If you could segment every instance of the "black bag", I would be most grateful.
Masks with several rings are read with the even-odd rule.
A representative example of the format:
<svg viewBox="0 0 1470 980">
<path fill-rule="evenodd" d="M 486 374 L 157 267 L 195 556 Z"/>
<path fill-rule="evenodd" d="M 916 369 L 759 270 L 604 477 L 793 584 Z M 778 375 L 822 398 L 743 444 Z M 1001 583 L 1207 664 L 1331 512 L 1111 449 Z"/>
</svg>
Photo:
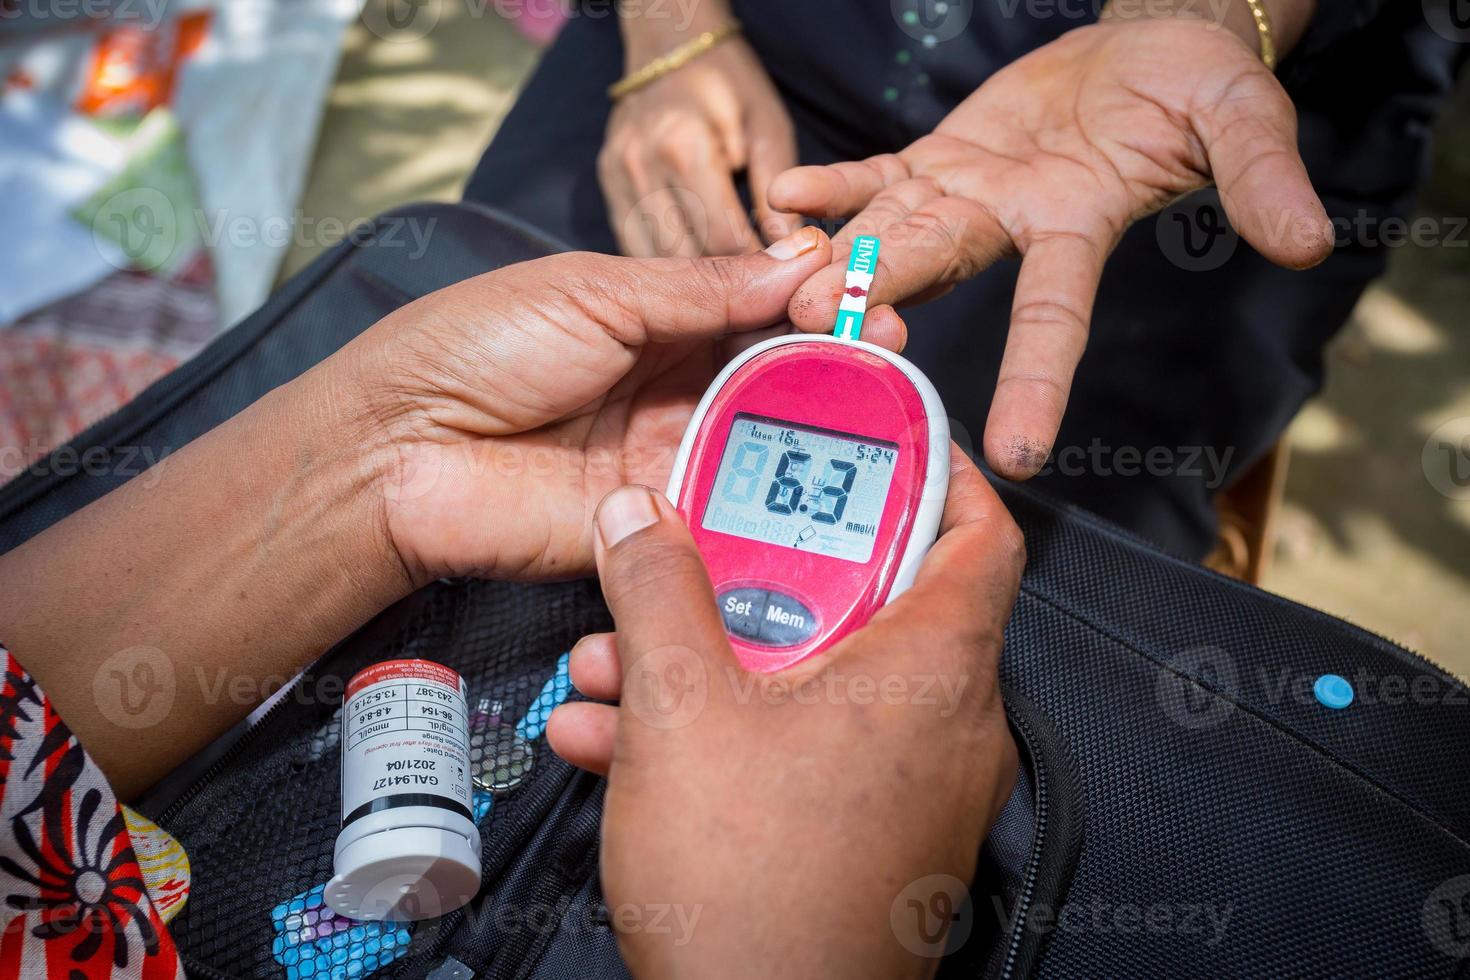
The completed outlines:
<svg viewBox="0 0 1470 980">
<path fill-rule="evenodd" d="M 1009 714 L 1023 757 L 1016 791 L 986 843 L 969 906 L 952 911 L 920 900 L 895 905 L 895 930 L 924 938 L 952 920 L 943 976 L 1296 975 L 1470 976 L 1470 691 L 1419 657 L 1348 624 L 1169 557 L 1091 516 L 1007 484 L 999 488 L 1026 534 L 1029 562 L 1001 668 Z M 565 690 L 557 659 L 581 634 L 610 626 L 595 582 L 529 587 L 477 581 L 439 581 L 393 607 L 326 655 L 234 742 L 142 807 L 183 842 L 193 865 L 192 897 L 171 929 L 191 974 L 206 976 L 577 977 L 625 974 L 600 902 L 597 861 L 602 782 L 554 758 L 538 733 L 547 710 Z M 335 932 L 310 892 L 330 877 L 338 810 L 340 681 L 364 665 L 405 654 L 448 663 L 531 740 L 532 764 L 495 797 L 483 830 L 484 888 L 472 904 L 437 921 Z M 114 462 L 180 446 L 296 375 L 406 300 L 465 277 L 558 249 L 531 229 L 475 206 L 430 205 L 390 213 L 312 265 L 261 310 L 72 445 L 105 448 Z M 23 476 L 0 490 L 0 551 L 23 541 L 128 478 L 121 464 L 113 476 Z M 1325 673 L 1348 678 L 1357 698 L 1340 711 L 1320 704 L 1312 688 Z M 434 222 L 428 253 L 415 261 L 392 242 L 405 221 Z"/>
</svg>

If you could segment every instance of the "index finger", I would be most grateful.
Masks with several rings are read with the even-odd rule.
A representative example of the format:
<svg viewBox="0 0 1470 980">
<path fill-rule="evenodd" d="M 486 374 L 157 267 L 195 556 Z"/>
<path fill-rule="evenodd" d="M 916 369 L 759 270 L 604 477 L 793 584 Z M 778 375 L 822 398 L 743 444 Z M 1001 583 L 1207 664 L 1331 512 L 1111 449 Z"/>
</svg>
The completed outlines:
<svg viewBox="0 0 1470 980">
<path fill-rule="evenodd" d="M 858 161 L 846 161 L 829 165 L 795 167 L 777 176 L 768 189 L 767 198 L 771 207 L 778 211 L 799 213 L 821 218 L 835 218 L 854 214 L 863 208 L 882 190 L 911 176 L 908 165 L 897 154 L 885 154 Z"/>
<path fill-rule="evenodd" d="M 860 233 L 879 236 L 883 244 L 869 299 L 871 303 L 898 304 L 971 277 L 1013 250 L 1010 237 L 987 209 L 970 199 L 939 195 L 926 180 L 903 181 L 874 198 L 871 205 L 851 221 L 834 242 L 834 262 L 811 277 L 793 296 L 789 310 L 790 319 L 801 330 L 812 332 L 829 329 L 842 295 L 851 235 Z"/>
<path fill-rule="evenodd" d="M 1050 453 L 1066 408 L 1073 375 L 1086 346 L 1093 303 L 1109 245 L 1080 234 L 1056 234 L 1037 238 L 1027 249 L 1016 284 L 1010 327 L 984 434 L 985 456 L 999 476 L 1023 480 L 1039 473 Z"/>
</svg>

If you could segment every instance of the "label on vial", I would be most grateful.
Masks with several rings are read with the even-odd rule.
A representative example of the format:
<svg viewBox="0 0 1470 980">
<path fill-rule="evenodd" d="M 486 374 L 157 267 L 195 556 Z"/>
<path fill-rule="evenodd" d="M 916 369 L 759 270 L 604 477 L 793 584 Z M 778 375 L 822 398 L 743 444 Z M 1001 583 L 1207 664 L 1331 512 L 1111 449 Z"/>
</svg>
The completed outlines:
<svg viewBox="0 0 1470 980">
<path fill-rule="evenodd" d="M 342 826 L 371 813 L 402 806 L 427 806 L 445 808 L 472 819 L 465 681 L 453 670 L 430 661 L 412 659 L 383 662 L 356 673 L 346 688 L 343 713 Z"/>
</svg>

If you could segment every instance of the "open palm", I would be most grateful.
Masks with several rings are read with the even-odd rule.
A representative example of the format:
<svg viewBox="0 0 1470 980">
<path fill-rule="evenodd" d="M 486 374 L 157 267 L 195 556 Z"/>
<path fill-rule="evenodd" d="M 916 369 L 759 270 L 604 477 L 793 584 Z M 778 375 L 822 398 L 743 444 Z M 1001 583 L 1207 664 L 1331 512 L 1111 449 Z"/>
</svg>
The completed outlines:
<svg viewBox="0 0 1470 980">
<path fill-rule="evenodd" d="M 1075 367 L 1081 357 L 1102 265 L 1129 224 L 1214 180 L 1226 211 L 1241 236 L 1270 260 L 1295 269 L 1319 263 L 1331 250 L 1332 231 L 1296 148 L 1296 114 L 1284 90 L 1239 37 L 1200 21 L 1103 22 L 1074 30 L 995 74 L 952 112 L 936 130 L 901 151 L 860 161 L 790 170 L 771 187 L 771 202 L 782 209 L 829 217 L 856 215 L 839 236 L 836 261 L 800 290 L 790 306 L 797 327 L 812 330 L 830 317 L 842 288 L 843 246 L 856 234 L 880 234 L 885 243 L 872 298 L 886 302 L 933 297 L 1006 255 L 1024 255 L 1013 304 L 1011 328 L 985 435 L 986 458 L 1001 474 L 1023 479 L 1042 467 L 1060 424 Z"/>
</svg>

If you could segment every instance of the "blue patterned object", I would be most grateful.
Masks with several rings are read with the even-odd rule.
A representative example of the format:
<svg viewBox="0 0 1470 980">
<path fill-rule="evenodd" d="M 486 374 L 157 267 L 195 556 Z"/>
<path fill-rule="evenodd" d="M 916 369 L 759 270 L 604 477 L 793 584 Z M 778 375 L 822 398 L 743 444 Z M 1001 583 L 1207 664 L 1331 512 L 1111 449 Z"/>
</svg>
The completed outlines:
<svg viewBox="0 0 1470 980">
<path fill-rule="evenodd" d="M 552 710 L 566 699 L 571 689 L 569 674 L 569 651 L 561 655 L 557 662 L 555 673 L 544 685 L 540 693 L 516 727 L 516 734 L 529 741 L 539 738 L 544 732 Z"/>
<path fill-rule="evenodd" d="M 322 884 L 276 906 L 271 912 L 272 923 L 277 935 L 272 944 L 272 957 L 284 967 L 287 980 L 345 980 L 366 976 L 397 959 L 407 951 L 411 933 L 405 924 L 389 922 L 364 922 L 339 916 L 324 904 Z"/>
<path fill-rule="evenodd" d="M 472 819 L 478 825 L 483 824 L 491 812 L 493 804 L 493 796 L 490 792 L 476 789 L 473 794 L 472 805 Z"/>
</svg>

